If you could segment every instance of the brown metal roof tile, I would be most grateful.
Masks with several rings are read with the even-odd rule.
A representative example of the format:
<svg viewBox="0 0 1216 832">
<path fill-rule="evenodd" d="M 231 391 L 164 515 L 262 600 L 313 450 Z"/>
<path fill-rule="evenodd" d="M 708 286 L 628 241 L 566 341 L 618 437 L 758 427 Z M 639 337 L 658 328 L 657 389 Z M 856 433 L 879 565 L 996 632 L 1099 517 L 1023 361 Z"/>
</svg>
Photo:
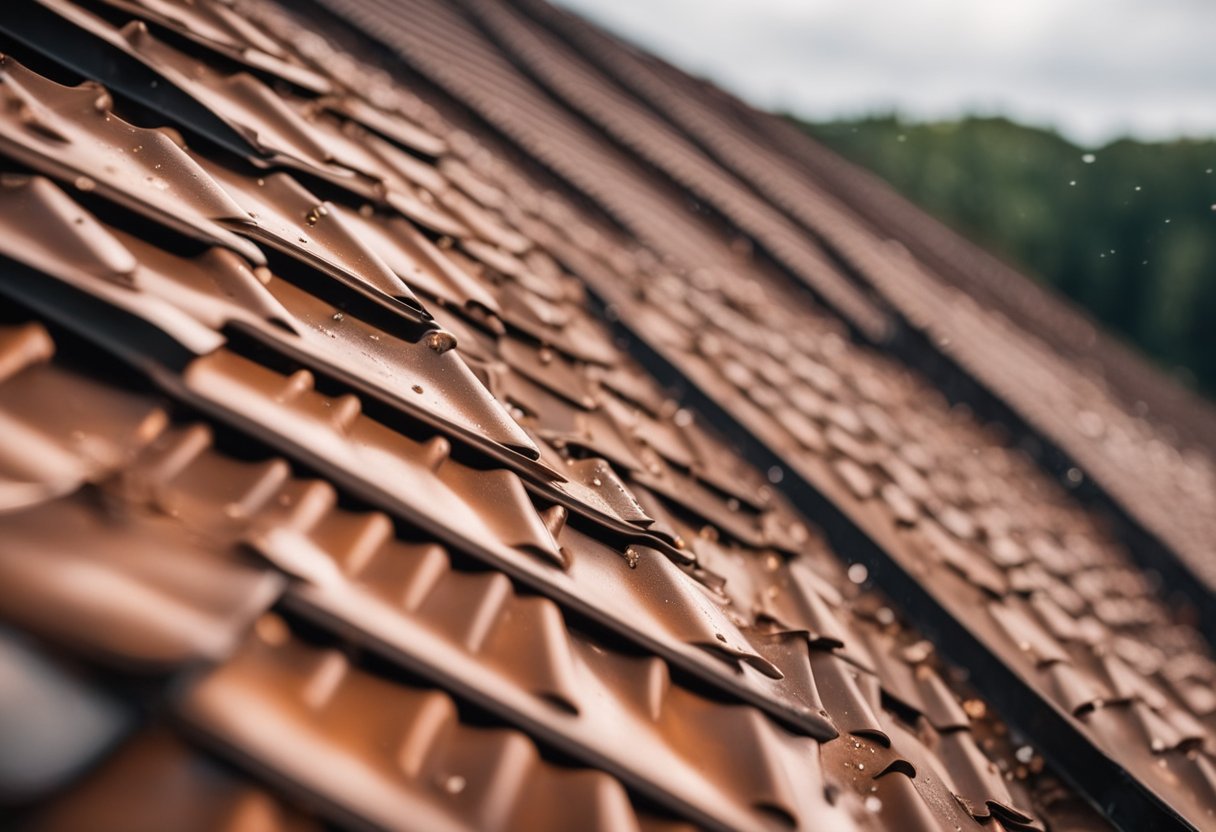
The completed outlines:
<svg viewBox="0 0 1216 832">
<path fill-rule="evenodd" d="M 565 398 L 580 408 L 591 411 L 597 404 L 590 380 L 580 372 L 577 366 L 548 347 L 536 347 L 516 338 L 504 337 L 499 340 L 498 347 L 501 358 L 516 371 L 548 389 L 552 394 Z"/>
<path fill-rule="evenodd" d="M 1103 706 L 1111 700 L 1112 695 L 1108 689 L 1095 681 L 1092 677 L 1068 662 L 1055 662 L 1044 667 L 1039 671 L 1048 677 L 1049 690 L 1053 699 L 1073 715 L 1079 715 L 1090 709 Z"/>
<path fill-rule="evenodd" d="M 7 56 L 0 59 L 0 94 L 12 104 L 3 108 L 0 150 L 88 194 L 94 190 L 124 206 L 143 213 L 186 236 L 232 249 L 255 263 L 265 262 L 258 249 L 218 225 L 217 220 L 243 221 L 247 215 L 231 197 L 208 177 L 168 133 L 134 126 L 109 113 L 109 97 L 105 90 L 91 81 L 76 87 L 64 87 L 32 72 Z"/>
<path fill-rule="evenodd" d="M 996 765 L 982 754 L 971 735 L 965 732 L 954 731 L 939 736 L 937 748 L 951 777 L 956 796 L 973 816 L 980 817 L 990 814 L 1018 824 L 1025 824 L 1033 820 L 1033 814 L 1016 806 Z"/>
<path fill-rule="evenodd" d="M 114 305 L 148 321 L 193 352 L 205 352 L 221 344 L 224 339 L 204 323 L 150 293 L 142 292 L 146 270 L 120 238 L 98 222 L 47 178 L 10 176 L 0 186 L 0 221 L 6 230 L 5 242 L 0 249 L 6 257 L 40 272 L 47 272 Z M 199 317 L 214 317 L 214 306 L 205 301 L 197 312 Z"/>
<path fill-rule="evenodd" d="M 643 458 L 645 449 L 631 440 L 618 419 L 613 418 L 610 408 L 601 407 L 591 410 L 578 409 L 567 400 L 562 400 L 516 373 L 506 372 L 498 376 L 501 385 L 500 398 L 523 410 L 526 415 L 520 418 L 521 424 L 531 429 L 569 461 L 576 450 L 607 460 L 624 475 L 647 468 Z"/>
<path fill-rule="evenodd" d="M 213 180 L 241 206 L 242 216 L 220 221 L 236 232 L 266 244 L 329 274 L 355 291 L 380 303 L 416 324 L 431 319 L 410 289 L 365 243 L 329 203 L 312 194 L 286 173 L 275 173 L 253 178 L 199 158 L 200 165 Z"/>
<path fill-rule="evenodd" d="M 877 705 L 864 693 L 862 677 L 873 679 L 872 675 L 853 666 L 831 653 L 812 650 L 810 657 L 812 671 L 820 696 L 838 728 L 842 731 L 855 736 L 869 738 L 884 746 L 890 746 L 890 740 L 877 713 Z"/>
<path fill-rule="evenodd" d="M 175 522 L 136 512 L 112 517 L 99 496 L 83 493 L 0 518 L 0 601 L 8 618 L 26 629 L 124 667 L 148 671 L 168 670 L 188 661 L 224 658 L 246 627 L 275 600 L 284 585 L 278 576 L 244 562 L 234 552 L 200 545 Z M 81 540 L 91 541 L 87 551 L 78 546 Z"/>
<path fill-rule="evenodd" d="M 863 467 L 851 458 L 839 458 L 831 462 L 834 470 L 853 494 L 860 500 L 873 498 L 876 487 L 873 480 Z"/>
<path fill-rule="evenodd" d="M 1216 713 L 1216 692 L 1207 684 L 1188 679 L 1170 682 L 1169 683 L 1177 696 L 1193 713 L 1200 717 L 1209 717 L 1212 713 Z"/>
<path fill-rule="evenodd" d="M 442 205 L 468 226 L 476 236 L 485 242 L 517 255 L 525 253 L 532 245 L 530 240 L 493 217 L 490 213 L 464 194 L 450 187 L 436 195 Z"/>
<path fill-rule="evenodd" d="M 412 224 L 400 217 L 369 210 L 354 211 L 343 206 L 335 206 L 342 218 L 401 280 L 413 288 L 438 300 L 443 304 L 470 311 L 481 310 L 497 315 L 501 314 L 497 299 L 477 280 L 460 268 Z M 449 228 L 436 229 L 445 234 L 462 233 L 458 225 L 454 231 Z"/>
<path fill-rule="evenodd" d="M 176 85 L 231 125 L 250 145 L 256 154 L 268 157 L 282 156 L 316 168 L 328 168 L 333 160 L 326 143 L 290 104 L 290 96 L 278 94 L 267 85 L 247 72 L 226 73 L 195 59 L 154 36 L 143 22 L 136 20 L 122 28 L 118 34 L 127 49 L 160 74 L 165 82 Z M 110 38 L 111 43 L 118 43 L 118 38 Z"/>
<path fill-rule="evenodd" d="M 608 591 L 617 581 L 593 577 L 589 573 L 583 578 L 578 577 L 586 570 L 579 567 L 592 566 L 586 555 L 580 555 L 584 546 L 572 544 L 574 531 L 567 529 L 561 532 L 562 550 L 570 560 L 571 588 L 580 587 L 577 591 L 584 602 L 619 622 L 628 622 L 631 629 L 644 622 L 638 616 L 642 608 L 638 607 L 638 603 L 651 604 L 651 622 L 644 631 L 647 639 L 662 638 L 659 634 L 666 630 L 695 648 L 726 656 L 733 657 L 765 669 L 770 673 L 776 673 L 762 656 L 748 645 L 746 638 L 735 629 L 724 615 L 712 616 L 708 621 L 702 618 L 712 610 L 714 603 L 684 575 L 677 570 L 664 566 L 669 563 L 666 558 L 656 552 L 638 558 L 640 562 L 633 565 L 640 579 L 631 579 L 628 585 L 633 592 L 632 600 L 626 601 L 616 590 Z M 301 415 L 288 418 L 276 417 L 275 422 L 284 426 L 290 419 L 333 418 L 336 412 L 339 425 L 346 425 L 342 436 L 358 436 L 358 432 L 349 427 L 349 420 L 356 414 L 345 403 L 325 404 L 327 400 L 319 399 L 307 408 L 319 414 L 314 418 Z M 260 377 L 268 381 L 273 375 L 263 371 L 251 371 L 252 365 L 244 364 L 231 357 L 225 359 L 230 365 L 227 370 L 222 370 L 214 364 L 209 365 L 208 372 L 221 372 L 226 384 L 235 381 L 232 375 L 236 368 L 242 368 L 255 374 L 244 378 L 247 382 Z M 397 447 L 417 447 L 417 452 L 412 452 L 418 460 L 411 476 L 434 476 L 422 458 L 428 455 L 427 446 L 415 445 L 400 436 L 392 443 Z M 672 625 L 663 619 L 670 617 L 672 599 L 684 598 L 683 604 L 688 606 L 686 623 L 670 630 Z M 501 557 L 505 553 L 498 541 L 497 533 L 491 535 L 488 530 L 482 536 L 481 542 L 471 544 L 475 551 L 489 551 L 498 553 L 494 557 Z M 460 487 L 466 493 L 483 493 L 490 480 L 485 474 L 475 476 L 470 468 L 467 474 L 458 474 L 456 480 L 478 483 L 477 488 L 470 492 L 465 484 Z M 175 489 L 161 486 L 163 508 L 181 511 L 191 507 L 179 501 L 183 498 L 175 497 Z M 654 590 L 644 589 L 648 585 L 653 586 L 654 578 L 644 579 L 654 566 L 662 567 L 653 576 L 663 575 L 667 576 L 663 581 L 669 588 L 658 593 L 657 597 L 646 598 L 646 594 Z M 176 465 L 181 465 L 188 457 L 171 449 L 182 446 L 183 439 L 173 439 L 162 453 L 176 460 Z M 792 710 L 799 721 L 809 719 L 809 724 L 814 724 L 822 718 L 805 706 L 798 705 Z M 544 530 L 544 534 L 550 542 L 553 538 L 528 502 L 526 512 L 537 518 L 535 522 L 538 529 Z M 218 389 L 210 389 L 212 394 L 231 404 L 237 402 L 233 394 L 221 395 Z M 460 535 L 467 541 L 472 530 L 467 522 L 459 525 Z M 610 557 L 624 569 L 630 569 L 626 559 L 617 553 Z M 425 526 L 432 525 L 434 514 L 416 515 Z M 432 501 L 437 493 L 435 485 L 421 486 L 421 491 L 429 493 Z M 496 511 L 500 517 L 507 505 L 500 499 L 493 503 Z M 254 488 L 263 502 L 270 494 L 265 488 Z M 767 686 L 754 676 L 748 686 Z M 191 440 L 184 445 L 197 453 L 197 442 Z M 451 535 L 453 527 L 444 524 L 434 528 L 446 529 L 445 534 Z M 321 443 L 313 441 L 308 444 L 315 452 Z M 605 591 L 588 594 L 587 589 L 597 587 Z M 409 481 L 398 476 L 395 481 L 404 486 Z M 225 501 L 226 506 L 232 503 L 239 505 L 243 502 L 238 499 Z M 505 471 L 500 474 L 500 482 L 508 482 Z M 525 570 L 526 574 L 536 574 L 534 569 Z M 680 626 L 692 628 L 681 632 Z M 262 394 L 258 394 L 252 401 L 257 401 Z M 236 389 L 257 390 L 253 387 Z M 517 561 L 512 561 L 517 567 L 521 564 Z M 413 489 L 399 493 L 412 493 Z M 453 462 L 444 464 L 460 465 Z M 564 585 L 565 579 L 558 582 Z M 460 510 L 467 512 L 468 508 Z"/>
<path fill-rule="evenodd" d="M 981 588 L 992 596 L 999 598 L 1005 596 L 1009 591 L 1009 584 L 1004 572 L 995 566 L 972 546 L 946 531 L 942 526 L 935 522 L 922 522 L 917 525 L 916 531 L 926 541 L 928 550 L 977 587 Z"/>
<path fill-rule="evenodd" d="M 409 506 L 421 526 L 459 529 L 460 536 L 484 551 L 501 551 L 503 545 L 535 554 L 559 564 L 563 562 L 550 535 L 538 519 L 519 478 L 504 469 L 480 471 L 449 459 L 451 444 L 440 435 L 423 442 L 411 439 L 363 416 L 358 398 L 348 394 L 334 399 L 313 391 L 313 376 L 305 370 L 285 377 L 229 352 L 220 351 L 195 361 L 183 375 L 186 386 L 202 399 L 232 412 L 269 440 L 290 444 L 300 455 L 360 480 L 369 469 L 378 471 L 374 489 L 394 496 L 401 506 Z"/>
<path fill-rule="evenodd" d="M 989 612 L 1011 642 L 1028 656 L 1037 667 L 1056 662 L 1069 662 L 1069 655 L 1057 641 L 1030 616 L 1020 599 L 1011 596 L 1004 599 L 990 601 L 987 606 Z"/>
<path fill-rule="evenodd" d="M 938 733 L 968 729 L 971 723 L 960 703 L 956 693 L 948 688 L 939 675 L 927 663 L 916 666 L 915 675 L 924 705 L 924 716 Z"/>
<path fill-rule="evenodd" d="M 323 799 L 334 819 L 351 818 L 386 828 L 473 829 L 492 824 L 500 828 L 561 829 L 572 823 L 587 829 L 631 828 L 637 821 L 624 790 L 606 775 L 546 763 L 525 735 L 509 730 L 472 727 L 462 720 L 448 695 L 381 678 L 352 666 L 342 654 L 305 645 L 281 625 L 263 627 L 250 639 L 233 659 L 193 686 L 182 702 L 183 715 L 218 744 L 275 771 L 280 778 Z"/>
<path fill-rule="evenodd" d="M 3 420 L 6 441 L 0 444 L 0 468 L 9 484 L 10 509 L 71 493 L 85 483 L 101 481 L 123 465 L 162 431 L 166 423 L 166 414 L 149 399 L 110 388 L 47 363 L 54 347 L 42 326 L 32 324 L 25 327 L 3 329 L 4 367 L 11 374 L 0 383 L 0 416 Z"/>
<path fill-rule="evenodd" d="M 378 107 L 354 95 L 342 95 L 320 99 L 321 105 L 357 122 L 393 141 L 420 154 L 433 157 L 442 156 L 449 148 L 445 140 L 414 120 L 409 118 L 398 108 L 387 107 L 382 99 Z"/>
<path fill-rule="evenodd" d="M 38 832 L 69 832 L 87 827 L 98 832 L 154 832 L 168 828 L 190 832 L 224 829 L 236 832 L 258 829 L 268 832 L 307 832 L 323 828 L 319 821 L 247 779 L 194 750 L 163 728 L 150 728 L 130 739 L 83 780 L 30 815 L 23 827 Z"/>
<path fill-rule="evenodd" d="M 565 474 L 567 481 L 557 485 L 558 492 L 574 499 L 573 507 L 585 514 L 602 521 L 606 519 L 618 526 L 631 530 L 647 528 L 653 524 L 653 520 L 639 503 L 630 488 L 610 464 L 602 458 L 592 457 L 577 459 L 573 457 L 558 457 L 563 461 L 560 465 L 554 459 L 554 468 Z"/>
<path fill-rule="evenodd" d="M 227 250 L 213 249 L 189 259 L 158 249 L 129 234 L 99 224 L 47 180 L 37 177 L 0 191 L 0 222 L 6 222 L 13 235 L 8 240 L 26 239 L 44 246 L 40 251 L 27 246 L 11 249 L 10 255 L 132 310 L 202 353 L 216 347 L 222 338 L 190 325 L 183 316 L 193 317 L 217 331 L 233 323 L 252 329 L 254 336 L 291 354 L 302 354 L 340 375 L 372 386 L 403 409 L 447 426 L 480 443 L 486 440 L 532 455 L 535 447 L 489 396 L 454 352 L 440 353 L 426 346 L 424 334 L 387 332 L 266 272 L 255 274 L 248 265 Z M 93 258 L 81 259 L 79 252 L 89 246 L 104 247 L 99 256 L 130 258 L 131 269 L 121 284 L 134 291 L 123 293 L 82 275 L 107 276 L 113 269 Z M 70 229 L 82 246 L 55 245 L 55 226 Z M 76 251 L 74 263 L 65 257 Z"/>
<path fill-rule="evenodd" d="M 865 809 L 881 816 L 885 824 L 913 832 L 934 832 L 941 829 L 940 816 L 931 809 L 916 789 L 913 778 L 902 772 L 896 771 L 877 778 L 874 785 L 873 802 L 867 802 Z"/>
</svg>

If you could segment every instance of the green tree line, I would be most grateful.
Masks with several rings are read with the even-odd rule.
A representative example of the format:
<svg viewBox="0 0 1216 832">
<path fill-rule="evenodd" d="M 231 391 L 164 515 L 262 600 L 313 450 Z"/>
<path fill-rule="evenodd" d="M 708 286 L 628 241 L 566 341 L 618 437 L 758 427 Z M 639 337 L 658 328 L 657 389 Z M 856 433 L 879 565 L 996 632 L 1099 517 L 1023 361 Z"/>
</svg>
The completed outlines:
<svg viewBox="0 0 1216 832">
<path fill-rule="evenodd" d="M 1085 307 L 1186 382 L 1212 396 L 1216 388 L 1216 141 L 1181 140 L 1156 144 L 1123 139 L 1099 148 L 1080 148 L 1052 131 L 1017 124 L 1003 118 L 974 118 L 942 123 L 910 123 L 888 115 L 851 121 L 802 125 L 816 138 L 849 159 L 877 173 L 914 202 L 1027 273 L 1050 284 Z"/>
</svg>

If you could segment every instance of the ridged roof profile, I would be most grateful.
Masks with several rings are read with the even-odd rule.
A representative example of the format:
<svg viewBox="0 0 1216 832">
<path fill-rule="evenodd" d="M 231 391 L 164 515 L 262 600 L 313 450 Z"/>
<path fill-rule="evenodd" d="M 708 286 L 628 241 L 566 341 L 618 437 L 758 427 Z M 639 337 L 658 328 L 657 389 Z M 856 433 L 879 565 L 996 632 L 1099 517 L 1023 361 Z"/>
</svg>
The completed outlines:
<svg viewBox="0 0 1216 832">
<path fill-rule="evenodd" d="M 0 763 L 0 813 L 18 829 L 785 830 L 1035 830 L 1216 828 L 1216 671 L 1210 648 L 1216 492 L 1209 412 L 1139 363 L 1117 378 L 1123 350 L 1067 306 L 983 255 L 786 125 L 539 0 L 325 0 L 277 5 L 266 0 L 21 0 L 0 12 Z"/>
</svg>

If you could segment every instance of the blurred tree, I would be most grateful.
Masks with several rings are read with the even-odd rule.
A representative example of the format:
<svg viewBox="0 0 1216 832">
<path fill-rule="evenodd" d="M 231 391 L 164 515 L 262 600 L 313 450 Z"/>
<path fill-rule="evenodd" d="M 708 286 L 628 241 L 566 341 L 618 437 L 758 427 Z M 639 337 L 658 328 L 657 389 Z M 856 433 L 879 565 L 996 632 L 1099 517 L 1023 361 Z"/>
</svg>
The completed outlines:
<svg viewBox="0 0 1216 832">
<path fill-rule="evenodd" d="M 899 191 L 967 236 L 1087 307 L 1096 317 L 1124 335 L 1181 378 L 1212 396 L 1216 391 L 1216 141 L 1138 142 L 1124 139 L 1097 149 L 1081 149 L 1053 132 L 991 117 L 941 123 L 908 123 L 890 115 L 856 120 L 803 126 L 824 144 L 888 180 Z"/>
</svg>

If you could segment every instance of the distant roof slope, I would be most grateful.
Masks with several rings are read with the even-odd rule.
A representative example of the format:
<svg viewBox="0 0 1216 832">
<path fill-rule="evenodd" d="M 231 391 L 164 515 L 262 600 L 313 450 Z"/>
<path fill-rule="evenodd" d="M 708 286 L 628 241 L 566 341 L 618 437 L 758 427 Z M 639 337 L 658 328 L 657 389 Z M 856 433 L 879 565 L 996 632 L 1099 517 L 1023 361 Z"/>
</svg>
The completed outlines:
<svg viewBox="0 0 1216 832">
<path fill-rule="evenodd" d="M 1177 584 L 1198 580 L 1202 588 L 1193 594 L 1211 628 L 1216 571 L 1212 541 L 1216 532 L 1216 408 L 1168 378 L 1073 306 L 946 228 L 871 175 L 821 147 L 786 120 L 757 111 L 572 17 L 542 4 L 525 4 L 633 91 L 698 140 L 715 159 L 771 197 L 812 232 L 840 242 L 826 247 L 849 258 L 852 251 L 881 251 L 886 242 L 897 264 L 854 261 L 854 277 L 877 288 L 914 330 L 924 333 L 930 347 L 1028 424 L 1032 435 L 1064 452 L 1050 457 L 1057 474 L 1071 486 L 1078 470 L 1093 480 L 1150 540 L 1140 542 L 1151 566 L 1162 568 L 1160 554 L 1174 554 L 1184 563 Z M 906 340 L 895 338 L 893 348 L 912 361 Z M 944 381 L 953 397 L 957 373 Z M 937 369 L 931 356 L 918 362 L 927 369 Z"/>
<path fill-rule="evenodd" d="M 1027 424 L 1036 435 L 1067 455 L 1060 474 L 1073 467 L 1089 476 L 1148 537 L 1153 549 L 1175 553 L 1205 592 L 1199 601 L 1209 608 L 1216 588 L 1216 565 L 1211 541 L 1216 539 L 1216 465 L 1213 461 L 1213 412 L 1104 337 L 1097 350 L 1098 329 L 1060 299 L 1051 296 L 1008 268 L 999 269 L 930 220 L 911 229 L 871 226 L 829 188 L 841 183 L 816 176 L 828 154 L 790 136 L 793 127 L 758 129 L 702 86 L 537 0 L 511 4 L 468 2 L 469 17 L 500 52 L 477 48 L 478 71 L 504 75 L 496 61 L 515 65 L 520 99 L 551 102 L 537 119 L 541 103 L 490 117 L 515 122 L 507 131 L 531 133 L 527 146 L 543 160 L 583 151 L 586 139 L 541 127 L 549 121 L 580 116 L 602 130 L 621 150 L 632 152 L 768 255 L 787 274 L 806 284 L 827 307 L 881 343 L 891 331 L 898 346 L 902 329 L 924 334 L 931 354 L 919 363 L 937 367 L 939 355 Z M 483 38 L 454 24 L 447 36 L 425 43 L 426 23 L 404 34 L 417 61 L 456 38 Z M 815 242 L 831 262 L 803 260 L 781 242 L 790 232 Z M 864 317 L 824 288 L 829 282 L 872 294 Z M 1141 413 L 1145 404 L 1158 406 L 1167 428 L 1177 424 L 1181 446 Z M 571 178 L 594 195 L 604 184 L 593 168 Z M 892 198 L 893 208 L 924 218 L 924 214 Z M 462 83 L 453 66 L 445 71 L 453 83 Z M 815 168 L 801 161 L 809 154 L 821 160 Z M 468 74 L 463 83 L 476 86 L 481 75 Z M 947 279 L 931 271 L 945 261 Z M 932 255 L 918 260 L 908 254 L 919 249 Z M 841 193 L 856 193 L 855 176 Z"/>
<path fill-rule="evenodd" d="M 571 14 L 533 0 L 518 0 L 517 4 L 576 47 L 581 54 L 686 131 L 723 166 L 752 183 L 793 216 L 807 219 L 808 229 L 817 226 L 814 209 L 827 199 L 846 205 L 869 224 L 872 232 L 901 242 L 934 273 L 1009 316 L 1019 325 L 1078 363 L 1100 371 L 1100 377 L 1130 405 L 1148 413 L 1184 446 L 1197 445 L 1216 452 L 1216 406 L 1168 378 L 1133 350 L 1095 324 L 1092 319 L 1036 281 L 1029 280 L 909 202 L 877 176 L 827 150 L 787 119 L 758 110 L 702 80 L 688 75 Z"/>
<path fill-rule="evenodd" d="M 423 79 L 321 9 L 216 0 L 37 0 L 0 21 L 0 598 L 0 808 L 29 829 L 161 829 L 373 827 L 409 829 L 1086 829 L 1103 825 L 1077 792 L 1125 827 L 1203 826 L 1216 803 L 1211 737 L 1216 669 L 1205 646 L 1089 510 L 965 410 L 951 408 L 920 374 L 874 348 L 899 321 L 894 306 L 782 212 L 786 209 L 575 60 L 559 38 L 510 6 L 332 1 L 351 21 L 400 50 Z"/>
</svg>

